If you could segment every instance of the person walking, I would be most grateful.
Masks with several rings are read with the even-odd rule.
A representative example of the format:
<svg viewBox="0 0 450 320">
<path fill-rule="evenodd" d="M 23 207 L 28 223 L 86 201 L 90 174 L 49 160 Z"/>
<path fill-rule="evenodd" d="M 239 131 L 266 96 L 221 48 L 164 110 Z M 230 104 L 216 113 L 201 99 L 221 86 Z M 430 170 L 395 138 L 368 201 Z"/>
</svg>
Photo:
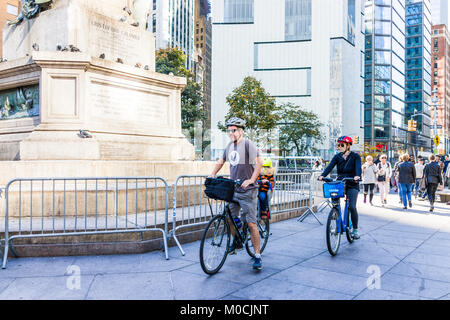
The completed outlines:
<svg viewBox="0 0 450 320">
<path fill-rule="evenodd" d="M 424 163 L 424 159 L 421 157 L 418 158 L 418 163 L 415 164 L 416 175 L 415 192 L 415 196 L 416 200 L 419 196 L 420 199 L 422 196 L 422 192 L 419 187 L 421 179 L 423 178 L 423 171 L 425 166 Z"/>
<path fill-rule="evenodd" d="M 380 192 L 380 198 L 383 208 L 386 203 L 387 205 L 387 195 L 389 194 L 390 188 L 390 181 L 392 174 L 392 169 L 391 165 L 387 160 L 387 156 L 385 155 L 381 155 L 380 158 L 380 163 L 378 163 L 377 167 L 378 171 L 377 184 L 379 188 Z"/>
<path fill-rule="evenodd" d="M 377 179 L 376 175 L 378 171 L 377 167 L 376 166 L 373 162 L 373 157 L 369 155 L 369 156 L 366 157 L 366 161 L 364 165 L 362 167 L 362 179 L 364 190 L 364 203 L 366 203 L 367 199 L 366 200 L 368 192 L 369 194 L 369 202 L 372 206 L 373 205 L 372 201 L 373 199 L 375 186 Z"/>
<path fill-rule="evenodd" d="M 435 160 L 436 159 L 434 155 L 429 156 L 430 163 L 426 165 L 423 172 L 426 179 L 428 199 L 430 203 L 430 207 L 429 211 L 432 212 L 434 211 L 435 194 L 439 184 L 441 184 L 442 180 L 441 169 L 439 165 Z"/>
<path fill-rule="evenodd" d="M 405 153 L 402 157 L 402 162 L 398 166 L 398 177 L 399 187 L 402 199 L 403 205 L 403 209 L 407 211 L 407 204 L 410 208 L 412 207 L 411 194 L 413 184 L 415 184 L 416 180 L 416 173 L 414 165 L 409 161 L 409 155 Z"/>
<path fill-rule="evenodd" d="M 445 155 L 444 167 L 443 171 L 444 173 L 444 185 L 445 187 L 448 183 L 447 171 L 449 166 L 448 166 L 450 162 L 450 158 L 449 155 Z"/>
<path fill-rule="evenodd" d="M 398 192 L 399 198 L 399 203 L 402 203 L 402 197 L 400 191 L 398 179 L 398 167 L 402 161 L 402 155 L 400 155 L 398 161 L 394 164 L 393 173 L 395 189 L 395 192 Z"/>
</svg>

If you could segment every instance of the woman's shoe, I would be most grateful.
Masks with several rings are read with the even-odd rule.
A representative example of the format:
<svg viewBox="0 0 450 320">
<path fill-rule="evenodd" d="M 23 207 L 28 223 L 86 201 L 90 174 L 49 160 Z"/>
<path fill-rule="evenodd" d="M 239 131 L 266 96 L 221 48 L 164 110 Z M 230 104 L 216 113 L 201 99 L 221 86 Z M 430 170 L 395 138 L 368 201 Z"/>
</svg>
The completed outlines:
<svg viewBox="0 0 450 320">
<path fill-rule="evenodd" d="M 410 200 L 407 202 L 409 203 L 409 207 L 412 208 L 412 201 Z"/>
<path fill-rule="evenodd" d="M 405 210 L 407 210 L 407 207 L 405 206 L 402 208 Z"/>
</svg>

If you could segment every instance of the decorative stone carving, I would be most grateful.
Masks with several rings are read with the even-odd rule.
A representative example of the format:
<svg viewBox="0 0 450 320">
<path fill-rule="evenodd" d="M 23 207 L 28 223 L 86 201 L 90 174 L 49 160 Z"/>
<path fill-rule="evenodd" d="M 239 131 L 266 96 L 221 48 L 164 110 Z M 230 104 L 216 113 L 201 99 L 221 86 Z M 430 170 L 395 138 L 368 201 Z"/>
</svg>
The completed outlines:
<svg viewBox="0 0 450 320">
<path fill-rule="evenodd" d="M 39 85 L 34 85 L 32 86 L 22 87 L 1 91 L 0 92 L 0 120 L 21 118 L 37 116 L 39 115 Z"/>
</svg>

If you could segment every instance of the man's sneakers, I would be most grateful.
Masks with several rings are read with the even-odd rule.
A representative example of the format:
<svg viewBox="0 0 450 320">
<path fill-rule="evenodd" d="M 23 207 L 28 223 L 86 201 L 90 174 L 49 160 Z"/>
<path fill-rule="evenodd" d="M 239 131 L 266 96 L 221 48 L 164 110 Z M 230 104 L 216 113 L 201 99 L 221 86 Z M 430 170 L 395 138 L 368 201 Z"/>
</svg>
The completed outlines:
<svg viewBox="0 0 450 320">
<path fill-rule="evenodd" d="M 360 236 L 357 229 L 353 229 L 352 233 L 352 237 L 355 239 L 360 239 Z"/>
<path fill-rule="evenodd" d="M 262 262 L 261 255 L 258 255 L 258 257 L 255 256 L 253 259 L 253 269 L 257 270 L 261 270 L 262 268 Z"/>
<path fill-rule="evenodd" d="M 239 251 L 243 249 L 243 248 L 242 244 L 237 244 L 237 243 L 234 239 L 231 245 L 228 250 L 228 254 L 231 255 L 236 254 L 236 251 Z"/>
</svg>

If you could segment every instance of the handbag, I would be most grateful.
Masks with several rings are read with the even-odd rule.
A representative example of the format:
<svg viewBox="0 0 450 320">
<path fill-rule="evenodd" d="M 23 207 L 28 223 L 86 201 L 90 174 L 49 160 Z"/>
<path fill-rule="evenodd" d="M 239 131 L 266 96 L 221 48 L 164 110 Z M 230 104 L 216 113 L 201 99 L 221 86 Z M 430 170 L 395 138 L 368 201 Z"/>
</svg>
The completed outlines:
<svg viewBox="0 0 450 320">
<path fill-rule="evenodd" d="M 235 184 L 234 180 L 229 179 L 221 177 L 216 178 L 206 178 L 205 183 L 205 188 L 204 192 L 208 198 L 230 202 L 232 201 L 234 194 L 235 188 Z"/>
<path fill-rule="evenodd" d="M 386 180 L 386 173 L 382 175 L 378 174 L 377 175 L 377 181 L 380 182 L 385 182 Z M 382 169 L 379 163 L 378 168 L 380 170 Z"/>
</svg>

